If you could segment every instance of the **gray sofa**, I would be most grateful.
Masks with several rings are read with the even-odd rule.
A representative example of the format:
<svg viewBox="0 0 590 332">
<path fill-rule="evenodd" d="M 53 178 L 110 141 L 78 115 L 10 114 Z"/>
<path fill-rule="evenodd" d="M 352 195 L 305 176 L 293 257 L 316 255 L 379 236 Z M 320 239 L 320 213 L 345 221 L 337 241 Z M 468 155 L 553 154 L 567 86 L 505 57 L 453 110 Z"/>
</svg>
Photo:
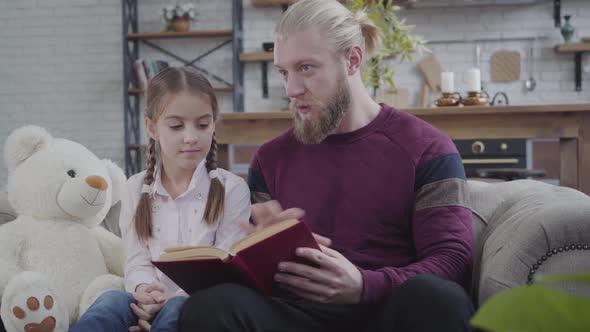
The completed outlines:
<svg viewBox="0 0 590 332">
<path fill-rule="evenodd" d="M 539 273 L 590 271 L 590 197 L 572 189 L 555 186 L 531 180 L 521 180 L 509 182 L 489 183 L 470 180 L 470 193 L 473 212 L 474 238 L 474 257 L 473 280 L 471 292 L 476 302 L 481 303 L 494 294 L 504 289 L 526 284 L 532 282 L 534 276 Z M 14 213 L 7 202 L 5 194 L 0 193 L 0 224 L 14 219 Z M 117 234 L 119 233 L 117 219 L 120 207 L 114 206 L 102 225 Z M 588 290 L 571 285 L 565 285 L 566 290 L 579 294 Z"/>
</svg>

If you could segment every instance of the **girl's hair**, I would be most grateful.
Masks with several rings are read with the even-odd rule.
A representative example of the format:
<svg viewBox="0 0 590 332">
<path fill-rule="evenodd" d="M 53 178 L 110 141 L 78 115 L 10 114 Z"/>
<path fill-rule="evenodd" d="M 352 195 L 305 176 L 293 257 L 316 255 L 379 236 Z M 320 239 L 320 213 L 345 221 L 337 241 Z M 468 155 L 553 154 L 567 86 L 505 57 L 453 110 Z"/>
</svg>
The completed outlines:
<svg viewBox="0 0 590 332">
<path fill-rule="evenodd" d="M 364 50 L 366 55 L 365 59 L 371 58 L 380 47 L 382 38 L 380 30 L 368 16 L 363 9 L 353 14 L 343 5 L 335 0 L 301 0 L 290 6 L 281 19 L 276 30 L 277 35 L 288 36 L 288 32 L 295 31 L 299 31 L 311 27 L 315 28 L 334 45 L 337 51 L 343 53 L 350 49 L 356 45 L 360 45 Z"/>
<path fill-rule="evenodd" d="M 147 89 L 146 115 L 151 121 L 156 122 L 163 112 L 170 99 L 180 93 L 186 92 L 208 98 L 211 104 L 214 122 L 218 117 L 219 111 L 217 99 L 210 83 L 203 75 L 191 69 L 170 67 L 161 71 L 149 81 Z M 214 224 L 223 213 L 224 205 L 225 190 L 221 180 L 217 177 L 211 180 L 204 216 L 205 222 L 210 225 Z M 142 193 L 136 209 L 134 224 L 139 239 L 145 241 L 152 237 L 153 231 L 150 193 Z M 150 186 L 154 180 L 154 173 L 159 153 L 159 148 L 156 141 L 150 137 L 146 153 L 147 167 L 144 184 Z M 205 164 L 207 172 L 217 169 L 217 145 L 214 133 L 211 145 Z"/>
</svg>

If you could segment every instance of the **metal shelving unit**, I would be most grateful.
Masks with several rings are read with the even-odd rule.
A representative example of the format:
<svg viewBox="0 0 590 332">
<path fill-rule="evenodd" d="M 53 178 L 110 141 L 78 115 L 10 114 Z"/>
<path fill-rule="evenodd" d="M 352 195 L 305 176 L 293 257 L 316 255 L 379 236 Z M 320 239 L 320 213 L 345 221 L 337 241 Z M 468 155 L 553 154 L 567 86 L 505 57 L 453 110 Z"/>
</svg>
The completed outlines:
<svg viewBox="0 0 590 332">
<path fill-rule="evenodd" d="M 219 92 L 232 92 L 233 98 L 234 111 L 240 112 L 244 111 L 243 92 L 243 69 L 239 57 L 242 52 L 243 24 L 242 14 L 243 10 L 242 0 L 232 0 L 232 30 L 215 30 L 180 32 L 138 32 L 138 0 L 121 0 L 122 12 L 123 58 L 123 92 L 125 156 L 125 170 L 127 177 L 142 170 L 143 166 L 143 152 L 146 148 L 140 142 L 140 124 L 141 118 L 140 99 L 145 91 L 134 86 L 132 78 L 133 72 L 132 65 L 135 60 L 139 58 L 140 44 L 147 46 L 201 72 L 214 82 L 215 90 Z M 154 41 L 165 39 L 188 39 L 191 38 L 217 38 L 224 39 L 221 43 L 190 60 L 180 57 L 171 50 L 163 48 Z M 232 42 L 232 70 L 233 82 L 229 82 L 206 69 L 197 65 L 197 62 Z"/>
</svg>

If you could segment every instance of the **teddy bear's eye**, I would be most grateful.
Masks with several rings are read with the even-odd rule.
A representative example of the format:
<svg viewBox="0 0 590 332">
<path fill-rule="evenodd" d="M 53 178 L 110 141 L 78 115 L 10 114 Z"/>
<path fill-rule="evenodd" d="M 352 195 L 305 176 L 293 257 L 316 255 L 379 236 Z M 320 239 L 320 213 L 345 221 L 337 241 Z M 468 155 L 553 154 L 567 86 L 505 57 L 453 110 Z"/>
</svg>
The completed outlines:
<svg viewBox="0 0 590 332">
<path fill-rule="evenodd" d="M 76 172 L 74 170 L 70 170 L 66 173 L 72 178 L 75 178 L 76 176 Z"/>
</svg>

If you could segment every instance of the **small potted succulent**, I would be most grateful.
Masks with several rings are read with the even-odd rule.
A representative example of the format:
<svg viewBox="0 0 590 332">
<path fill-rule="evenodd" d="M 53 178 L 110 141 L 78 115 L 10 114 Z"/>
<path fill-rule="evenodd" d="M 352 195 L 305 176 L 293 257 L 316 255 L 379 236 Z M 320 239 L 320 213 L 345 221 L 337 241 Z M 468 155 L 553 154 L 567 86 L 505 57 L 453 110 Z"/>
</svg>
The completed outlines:
<svg viewBox="0 0 590 332">
<path fill-rule="evenodd" d="M 196 19 L 196 14 L 195 7 L 193 3 L 184 3 L 176 2 L 176 5 L 167 5 L 162 8 L 162 14 L 167 26 L 166 31 L 184 32 L 189 31 L 190 27 L 190 23 Z"/>
</svg>

